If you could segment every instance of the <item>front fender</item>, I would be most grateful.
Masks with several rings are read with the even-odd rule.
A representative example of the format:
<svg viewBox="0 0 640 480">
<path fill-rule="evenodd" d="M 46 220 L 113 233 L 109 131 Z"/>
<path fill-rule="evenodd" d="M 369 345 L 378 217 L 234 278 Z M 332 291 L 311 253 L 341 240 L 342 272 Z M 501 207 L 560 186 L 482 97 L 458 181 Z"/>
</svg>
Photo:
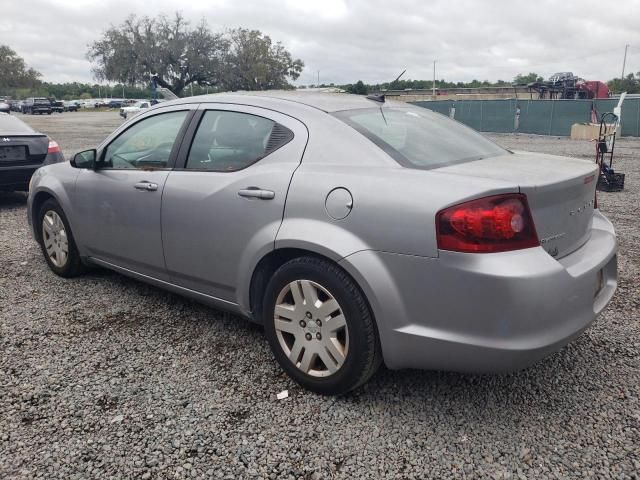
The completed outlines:
<svg viewBox="0 0 640 480">
<path fill-rule="evenodd" d="M 76 229 L 74 227 L 75 221 L 71 198 L 78 172 L 67 163 L 58 163 L 42 167 L 35 172 L 32 178 L 32 182 L 28 197 L 27 210 L 28 219 L 32 227 L 34 238 L 38 239 L 36 231 L 35 218 L 37 214 L 36 208 L 42 204 L 42 196 L 52 197 L 56 200 L 63 210 L 71 228 L 74 233 L 74 238 L 80 251 L 81 240 L 75 236 Z"/>
</svg>

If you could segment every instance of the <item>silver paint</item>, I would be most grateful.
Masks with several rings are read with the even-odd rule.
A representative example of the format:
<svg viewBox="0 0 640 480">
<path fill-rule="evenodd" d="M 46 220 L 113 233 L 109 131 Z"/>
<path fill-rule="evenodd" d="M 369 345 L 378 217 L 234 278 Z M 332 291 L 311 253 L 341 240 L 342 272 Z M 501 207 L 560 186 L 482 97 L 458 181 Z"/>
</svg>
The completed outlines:
<svg viewBox="0 0 640 480">
<path fill-rule="evenodd" d="M 503 371 L 522 367 L 558 349 L 587 328 L 612 297 L 617 283 L 617 243 L 613 227 L 602 214 L 586 207 L 593 198 L 596 183 L 582 180 L 598 170 L 594 163 L 569 158 L 522 152 L 430 170 L 409 169 L 402 167 L 370 141 L 329 113 L 346 109 L 371 108 L 372 102 L 360 96 L 286 92 L 261 92 L 257 94 L 218 94 L 178 100 L 154 106 L 127 122 L 98 146 L 98 154 L 125 128 L 159 112 L 178 108 L 194 110 L 217 109 L 251 112 L 280 122 L 294 132 L 294 141 L 246 169 L 233 172 L 196 172 L 179 169 L 156 171 L 99 171 L 73 169 L 68 163 L 43 167 L 35 176 L 28 209 L 32 218 L 34 201 L 42 194 L 55 197 L 66 213 L 83 261 L 95 263 L 199 300 L 255 319 L 250 300 L 251 279 L 260 260 L 275 250 L 292 248 L 335 261 L 354 279 L 366 297 L 376 322 L 385 363 L 391 368 L 427 368 L 482 371 Z M 437 250 L 435 215 L 440 209 L 481 196 L 520 192 L 527 196 L 538 235 L 556 258 L 540 247 L 494 254 L 465 254 Z M 336 188 L 348 189 L 355 202 L 347 217 L 337 221 L 327 215 L 326 198 Z M 273 192 L 273 198 L 248 198 L 237 193 L 250 188 Z M 133 186 L 142 181 L 158 184 L 158 191 L 138 191 Z M 387 102 L 382 108 L 418 109 L 406 104 Z M 594 299 L 594 285 L 602 271 L 604 286 Z M 446 117 L 419 109 L 420 114 L 433 116 L 433 121 L 450 122 Z"/>
</svg>

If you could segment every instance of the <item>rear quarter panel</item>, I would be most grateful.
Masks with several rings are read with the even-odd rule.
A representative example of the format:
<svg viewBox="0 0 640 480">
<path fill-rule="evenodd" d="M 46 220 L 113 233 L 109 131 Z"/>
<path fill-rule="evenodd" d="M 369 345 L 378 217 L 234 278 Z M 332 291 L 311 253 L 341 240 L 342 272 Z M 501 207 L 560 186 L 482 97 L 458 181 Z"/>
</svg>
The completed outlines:
<svg viewBox="0 0 640 480">
<path fill-rule="evenodd" d="M 318 125 L 309 125 L 310 135 L 309 143 L 301 164 L 294 174 L 287 198 L 284 219 L 276 240 L 276 248 L 290 247 L 311 250 L 336 260 L 361 250 L 375 250 L 431 257 L 438 257 L 435 231 L 435 214 L 444 207 L 480 196 L 517 191 L 517 186 L 510 182 L 488 179 L 471 179 L 455 175 L 440 173 L 436 170 L 421 170 L 402 167 L 373 143 L 350 127 L 328 115 Z M 327 213 L 325 203 L 328 193 L 339 187 L 349 190 L 353 198 L 353 206 L 349 215 L 341 220 L 334 220 Z"/>
</svg>

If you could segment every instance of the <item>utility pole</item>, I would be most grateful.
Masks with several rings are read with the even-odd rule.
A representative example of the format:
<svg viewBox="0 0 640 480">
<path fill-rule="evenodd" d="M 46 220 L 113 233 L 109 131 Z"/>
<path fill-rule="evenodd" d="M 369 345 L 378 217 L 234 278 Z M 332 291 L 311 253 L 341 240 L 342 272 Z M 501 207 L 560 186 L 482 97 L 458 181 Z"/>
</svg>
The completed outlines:
<svg viewBox="0 0 640 480">
<path fill-rule="evenodd" d="M 125 88 L 123 83 L 122 88 L 122 95 L 123 101 L 126 97 L 125 96 Z"/>
<path fill-rule="evenodd" d="M 317 73 L 317 85 L 319 88 L 320 84 L 320 70 L 318 70 Z"/>
<path fill-rule="evenodd" d="M 434 60 L 433 63 L 433 78 L 432 89 L 432 93 L 435 98 L 436 95 L 436 83 L 435 85 L 436 77 L 436 60 Z"/>
<path fill-rule="evenodd" d="M 621 79 L 624 80 L 624 76 L 626 64 L 627 54 L 629 46 L 628 44 L 626 45 L 625 46 L 625 51 L 624 55 L 623 62 L 622 70 Z"/>
</svg>

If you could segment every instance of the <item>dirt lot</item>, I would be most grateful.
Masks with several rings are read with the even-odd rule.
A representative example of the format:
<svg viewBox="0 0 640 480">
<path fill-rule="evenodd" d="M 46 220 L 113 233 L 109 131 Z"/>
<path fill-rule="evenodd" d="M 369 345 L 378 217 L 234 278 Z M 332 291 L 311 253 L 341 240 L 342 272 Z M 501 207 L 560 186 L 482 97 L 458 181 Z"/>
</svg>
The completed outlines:
<svg viewBox="0 0 640 480">
<path fill-rule="evenodd" d="M 0 193 L 0 478 L 345 478 L 639 478 L 640 459 L 640 139 L 619 140 L 617 170 L 627 173 L 625 192 L 598 195 L 601 208 L 615 223 L 620 241 L 620 288 L 613 302 L 589 330 L 563 350 L 526 371 L 500 376 L 465 375 L 439 372 L 381 370 L 365 387 L 342 398 L 324 398 L 299 389 L 275 364 L 260 329 L 243 320 L 101 269 L 74 280 L 59 279 L 48 270 L 26 224 L 25 195 Z M 92 147 L 122 122 L 115 113 L 78 112 L 24 119 L 59 142 L 68 158 L 72 152 Z M 591 157 L 594 144 L 559 138 L 493 134 L 494 140 L 510 148 Z M 274 394 L 288 388 L 291 397 L 278 402 Z"/>
</svg>

